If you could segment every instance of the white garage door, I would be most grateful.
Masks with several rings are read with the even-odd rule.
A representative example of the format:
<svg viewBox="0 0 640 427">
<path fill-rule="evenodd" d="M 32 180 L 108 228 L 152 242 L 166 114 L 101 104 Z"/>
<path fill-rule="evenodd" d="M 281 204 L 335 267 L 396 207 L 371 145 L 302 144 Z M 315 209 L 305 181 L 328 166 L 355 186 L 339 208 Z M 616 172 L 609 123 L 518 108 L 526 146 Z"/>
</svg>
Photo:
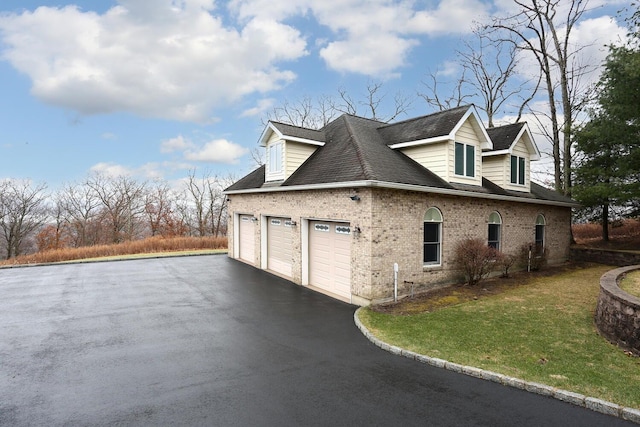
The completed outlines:
<svg viewBox="0 0 640 427">
<path fill-rule="evenodd" d="M 267 268 L 275 272 L 279 273 L 288 277 L 292 277 L 292 224 L 290 218 L 283 218 L 269 217 L 267 223 Z"/>
<path fill-rule="evenodd" d="M 337 295 L 347 298 L 351 297 L 351 231 L 349 223 L 338 223 L 315 221 L 311 221 L 309 233 L 309 284 Z"/>
<path fill-rule="evenodd" d="M 240 215 L 239 220 L 239 258 L 252 264 L 255 264 L 255 225 L 252 220 L 252 216 L 246 215 Z"/>
</svg>

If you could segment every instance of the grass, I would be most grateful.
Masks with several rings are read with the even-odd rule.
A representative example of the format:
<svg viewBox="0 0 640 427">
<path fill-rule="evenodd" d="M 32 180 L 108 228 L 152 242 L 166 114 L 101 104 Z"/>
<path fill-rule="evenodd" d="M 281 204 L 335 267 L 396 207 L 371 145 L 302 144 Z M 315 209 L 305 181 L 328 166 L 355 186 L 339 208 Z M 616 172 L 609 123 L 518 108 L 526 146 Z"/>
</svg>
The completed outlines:
<svg viewBox="0 0 640 427">
<path fill-rule="evenodd" d="M 635 408 L 640 408 L 640 358 L 629 356 L 596 333 L 593 316 L 599 290 L 599 276 L 612 268 L 607 266 L 592 266 L 587 268 L 570 270 L 551 277 L 539 277 L 496 294 L 483 296 L 446 307 L 435 308 L 430 312 L 408 315 L 389 314 L 368 308 L 360 312 L 361 322 L 382 341 L 419 353 L 496 372 L 530 381 L 542 383 Z"/>
<path fill-rule="evenodd" d="M 184 254 L 186 252 L 193 254 L 219 252 L 227 249 L 227 237 L 178 237 L 166 238 L 157 236 L 149 238 L 110 245 L 99 245 L 75 248 L 68 248 L 45 251 L 13 258 L 8 260 L 0 261 L 0 267 L 15 265 L 65 262 L 81 260 L 108 259 L 127 257 L 140 257 L 161 254 L 167 256 L 178 253 Z"/>
<path fill-rule="evenodd" d="M 621 280 L 619 285 L 621 289 L 630 294 L 635 296 L 640 297 L 640 271 L 636 270 L 629 273 L 625 275 L 625 277 Z"/>
</svg>

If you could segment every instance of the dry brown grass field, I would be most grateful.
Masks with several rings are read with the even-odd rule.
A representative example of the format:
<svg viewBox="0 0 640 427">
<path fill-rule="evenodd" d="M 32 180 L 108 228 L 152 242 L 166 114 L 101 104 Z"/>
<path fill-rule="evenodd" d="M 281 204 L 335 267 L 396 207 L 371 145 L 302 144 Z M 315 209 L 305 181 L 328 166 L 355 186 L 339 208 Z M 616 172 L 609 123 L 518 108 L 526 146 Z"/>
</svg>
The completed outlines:
<svg viewBox="0 0 640 427">
<path fill-rule="evenodd" d="M 125 242 L 119 244 L 90 246 L 77 248 L 69 248 L 44 251 L 0 261 L 0 266 L 8 266 L 22 264 L 35 264 L 59 262 L 117 256 L 156 253 L 178 252 L 183 251 L 214 250 L 218 249 L 222 250 L 227 248 L 227 237 L 173 237 L 167 238 L 156 236 L 147 239 Z"/>
<path fill-rule="evenodd" d="M 640 251 L 640 220 L 636 219 L 627 219 L 622 221 L 613 223 L 609 229 L 609 233 L 610 241 L 606 242 L 602 240 L 602 226 L 596 223 L 578 224 L 574 224 L 572 227 L 573 234 L 577 244 L 581 246 L 607 249 L 630 250 Z"/>
</svg>

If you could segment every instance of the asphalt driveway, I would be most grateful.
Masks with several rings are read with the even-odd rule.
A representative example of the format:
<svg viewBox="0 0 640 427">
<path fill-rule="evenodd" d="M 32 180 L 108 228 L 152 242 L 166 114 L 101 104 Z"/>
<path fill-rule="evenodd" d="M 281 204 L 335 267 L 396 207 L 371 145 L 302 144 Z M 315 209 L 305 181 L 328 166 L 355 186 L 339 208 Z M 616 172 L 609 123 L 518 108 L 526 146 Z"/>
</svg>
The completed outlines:
<svg viewBox="0 0 640 427">
<path fill-rule="evenodd" d="M 544 397 L 428 366 L 384 352 L 366 340 L 353 324 L 354 307 L 334 300 L 220 255 L 0 270 L 0 425 L 76 425 L 319 426 L 393 425 L 474 426 L 604 426 L 627 425 L 624 421 Z"/>
</svg>

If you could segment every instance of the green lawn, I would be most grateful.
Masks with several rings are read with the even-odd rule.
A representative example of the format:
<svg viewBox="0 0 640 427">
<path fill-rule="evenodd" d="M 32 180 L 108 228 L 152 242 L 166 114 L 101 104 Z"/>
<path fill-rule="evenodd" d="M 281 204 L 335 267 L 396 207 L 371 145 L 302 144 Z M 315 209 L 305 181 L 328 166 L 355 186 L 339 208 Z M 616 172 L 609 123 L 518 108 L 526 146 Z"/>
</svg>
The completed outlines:
<svg viewBox="0 0 640 427">
<path fill-rule="evenodd" d="M 640 271 L 636 270 L 629 273 L 621 280 L 620 284 L 620 288 L 626 292 L 630 294 L 635 296 L 640 297 Z"/>
<path fill-rule="evenodd" d="M 365 326 L 382 341 L 422 354 L 488 370 L 529 381 L 537 382 L 613 402 L 627 407 L 640 408 L 640 358 L 629 356 L 597 334 L 593 319 L 599 288 L 599 277 L 613 267 L 598 266 L 574 270 L 549 277 L 541 277 L 511 288 L 500 294 L 485 297 L 425 313 L 403 316 L 376 312 L 370 309 L 360 310 L 360 319 Z"/>
</svg>

